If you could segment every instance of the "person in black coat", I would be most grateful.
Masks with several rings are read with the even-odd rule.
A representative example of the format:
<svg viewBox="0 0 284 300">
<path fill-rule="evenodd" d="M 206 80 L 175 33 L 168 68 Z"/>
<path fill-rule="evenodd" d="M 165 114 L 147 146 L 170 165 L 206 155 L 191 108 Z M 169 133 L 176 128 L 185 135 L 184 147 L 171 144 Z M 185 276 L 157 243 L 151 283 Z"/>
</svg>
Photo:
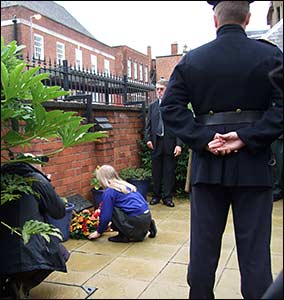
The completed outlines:
<svg viewBox="0 0 284 300">
<path fill-rule="evenodd" d="M 270 244 L 272 207 L 273 203 L 272 190 L 273 179 L 271 161 L 271 144 L 283 131 L 283 95 L 271 83 L 268 73 L 283 64 L 283 55 L 280 49 L 269 42 L 249 39 L 246 34 L 245 29 L 250 20 L 249 1 L 207 1 L 214 6 L 214 20 L 217 31 L 216 39 L 202 46 L 188 52 L 176 66 L 170 78 L 161 107 L 164 122 L 170 131 L 191 148 L 193 152 L 191 168 L 191 186 L 190 203 L 191 207 L 190 256 L 187 278 L 190 289 L 190 299 L 214 299 L 215 274 L 219 260 L 223 236 L 230 207 L 233 215 L 238 259 L 241 278 L 241 293 L 245 299 L 259 299 L 272 282 Z M 189 101 L 191 103 L 195 116 L 188 108 Z"/>
<path fill-rule="evenodd" d="M 69 257 L 69 253 L 60 242 L 58 238 L 50 235 L 50 242 L 48 242 L 40 235 L 32 235 L 29 241 L 25 246 L 22 238 L 15 234 L 11 234 L 11 230 L 1 224 L 0 229 L 1 250 L 0 255 L 1 296 L 11 296 L 14 298 L 23 298 L 28 297 L 29 290 L 39 284 L 51 273 L 56 270 L 57 271 L 67 272 L 66 266 L 66 262 Z M 22 194 L 21 199 L 6 202 L 0 206 L 0 220 L 12 227 L 18 227 L 22 228 L 25 222 L 29 220 L 36 220 L 48 223 L 46 216 L 47 214 L 57 219 L 64 217 L 65 213 L 65 205 L 63 200 L 58 196 L 48 178 L 45 174 L 31 164 L 27 163 L 9 163 L 1 166 L 1 177 L 5 174 L 15 174 L 25 177 L 31 177 L 35 179 L 32 186 L 33 190 L 38 193 L 38 197 L 30 194 Z"/>
<path fill-rule="evenodd" d="M 160 106 L 168 81 L 161 79 L 156 84 L 157 100 L 150 104 L 146 124 L 146 137 L 147 147 L 152 150 L 151 156 L 152 158 L 152 169 L 153 191 L 153 197 L 150 202 L 151 206 L 157 204 L 162 200 L 164 204 L 170 207 L 174 207 L 173 196 L 173 192 L 175 185 L 175 171 L 177 158 L 181 153 L 181 149 L 182 141 L 178 138 L 168 132 L 167 128 L 164 126 L 160 111 Z"/>
</svg>

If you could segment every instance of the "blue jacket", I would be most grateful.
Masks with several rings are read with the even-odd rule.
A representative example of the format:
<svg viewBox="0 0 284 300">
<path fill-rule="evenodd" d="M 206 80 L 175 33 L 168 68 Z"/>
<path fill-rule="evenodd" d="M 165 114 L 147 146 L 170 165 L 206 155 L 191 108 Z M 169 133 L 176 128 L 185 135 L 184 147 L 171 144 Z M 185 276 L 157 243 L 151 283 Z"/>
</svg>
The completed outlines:
<svg viewBox="0 0 284 300">
<path fill-rule="evenodd" d="M 103 193 L 102 200 L 102 204 L 101 208 L 99 225 L 97 231 L 100 233 L 102 233 L 107 229 L 108 225 L 112 218 L 113 210 L 114 207 L 118 207 L 129 216 L 137 216 L 142 214 L 149 209 L 148 204 L 142 195 L 138 192 L 132 192 L 125 194 L 116 190 L 111 188 L 107 188 Z"/>
</svg>

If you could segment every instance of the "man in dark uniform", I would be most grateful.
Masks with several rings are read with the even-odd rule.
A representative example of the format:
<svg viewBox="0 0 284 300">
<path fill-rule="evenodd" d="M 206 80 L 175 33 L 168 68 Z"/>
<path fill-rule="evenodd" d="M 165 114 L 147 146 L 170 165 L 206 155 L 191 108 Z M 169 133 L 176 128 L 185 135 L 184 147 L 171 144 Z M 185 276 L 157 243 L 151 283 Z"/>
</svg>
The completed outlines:
<svg viewBox="0 0 284 300">
<path fill-rule="evenodd" d="M 216 39 L 187 53 L 173 71 L 161 105 L 161 109 L 164 122 L 170 131 L 177 136 L 193 150 L 191 170 L 191 189 L 190 199 L 191 209 L 190 260 L 187 277 L 190 288 L 190 299 L 214 299 L 215 274 L 219 260 L 223 235 L 230 206 L 232 210 L 239 266 L 241 277 L 241 293 L 245 299 L 259 299 L 272 282 L 270 247 L 272 206 L 273 202 L 272 193 L 271 143 L 283 132 L 283 96 L 271 83 L 268 76 L 269 72 L 284 62 L 281 50 L 270 43 L 249 39 L 244 31 L 250 19 L 249 1 L 207 1 L 214 6 L 214 20 L 217 31 Z M 189 101 L 191 104 L 196 117 L 188 108 Z"/>
<path fill-rule="evenodd" d="M 156 84 L 156 88 L 157 100 L 150 104 L 146 126 L 146 135 L 147 147 L 151 149 L 152 165 L 153 195 L 153 197 L 150 202 L 151 206 L 157 204 L 162 200 L 164 204 L 170 207 L 174 207 L 173 196 L 173 192 L 175 184 L 175 171 L 177 158 L 181 153 L 181 149 L 182 141 L 178 138 L 168 133 L 167 128 L 164 126 L 160 111 L 160 105 L 166 88 L 168 83 L 165 79 L 161 79 Z"/>
</svg>

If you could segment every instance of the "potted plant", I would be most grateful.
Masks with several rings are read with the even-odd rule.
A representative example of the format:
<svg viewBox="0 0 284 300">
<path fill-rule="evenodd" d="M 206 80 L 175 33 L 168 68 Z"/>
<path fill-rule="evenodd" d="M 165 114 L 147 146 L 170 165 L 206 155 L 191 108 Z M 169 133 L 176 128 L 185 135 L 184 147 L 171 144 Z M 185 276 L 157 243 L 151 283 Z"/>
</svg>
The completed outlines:
<svg viewBox="0 0 284 300">
<path fill-rule="evenodd" d="M 65 204 L 65 209 L 66 213 L 64 217 L 60 219 L 55 219 L 52 217 L 48 215 L 47 216 L 49 223 L 60 229 L 60 230 L 63 235 L 63 241 L 67 241 L 68 240 L 70 235 L 70 230 L 69 232 L 71 222 L 72 214 L 73 210 L 75 206 L 73 203 L 69 202 L 68 202 L 66 197 L 61 197 Z"/>
<path fill-rule="evenodd" d="M 140 168 L 142 167 L 138 168 L 127 167 L 127 168 L 120 170 L 119 175 L 121 178 L 136 186 L 138 191 L 143 195 L 146 200 L 147 198 L 147 194 L 148 192 L 151 175 L 151 171 L 150 169 Z"/>
<path fill-rule="evenodd" d="M 95 209 L 97 209 L 99 207 L 100 203 L 102 200 L 102 196 L 103 190 L 96 176 L 96 170 L 93 173 L 93 178 L 91 180 L 92 190 L 91 188 L 92 197 L 92 201 Z M 101 166 L 97 166 L 96 168 L 97 169 Z"/>
</svg>

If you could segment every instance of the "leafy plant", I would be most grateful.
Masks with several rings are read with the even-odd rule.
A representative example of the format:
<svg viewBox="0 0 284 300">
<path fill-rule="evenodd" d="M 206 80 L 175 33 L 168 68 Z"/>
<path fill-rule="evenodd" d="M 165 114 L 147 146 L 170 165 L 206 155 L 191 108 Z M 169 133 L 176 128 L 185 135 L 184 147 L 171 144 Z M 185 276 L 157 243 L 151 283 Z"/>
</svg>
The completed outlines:
<svg viewBox="0 0 284 300">
<path fill-rule="evenodd" d="M 95 124 L 84 124 L 84 118 L 76 115 L 76 112 L 65 112 L 61 110 L 46 111 L 42 103 L 69 94 L 65 91 L 62 91 L 59 86 L 47 87 L 41 82 L 49 78 L 49 73 L 38 73 L 39 67 L 27 69 L 27 64 L 23 60 L 19 59 L 20 52 L 24 46 L 17 46 L 16 40 L 6 45 L 2 36 L 1 38 L 1 164 L 6 163 L 24 162 L 43 163 L 37 158 L 23 158 L 23 153 L 19 152 L 15 152 L 14 147 L 30 147 L 35 139 L 40 139 L 48 142 L 51 138 L 57 138 L 62 142 L 58 149 L 43 155 L 49 157 L 58 153 L 69 147 L 88 142 L 98 141 L 102 138 L 107 136 L 107 132 L 90 132 L 90 128 Z M 8 201 L 21 199 L 21 193 L 32 193 L 32 180 L 28 178 L 24 178 L 20 179 L 16 176 L 1 176 L 1 206 Z M 54 229 L 34 221 L 16 232 L 23 237 L 25 244 L 29 239 L 31 234 L 40 234 L 46 238 L 46 234 L 54 234 Z M 0 220 L 2 225 L 13 229 Z"/>
<path fill-rule="evenodd" d="M 96 176 L 96 169 L 97 171 L 100 167 L 101 166 L 97 166 L 93 173 L 93 178 L 91 180 L 91 185 L 92 185 L 94 189 L 98 190 L 102 188 L 101 183 L 100 185 L 99 181 Z"/>
<path fill-rule="evenodd" d="M 141 167 L 145 169 L 145 170 L 149 170 L 150 173 L 152 169 L 152 167 L 151 150 L 148 148 L 146 142 L 142 139 L 137 141 L 138 144 L 140 149 L 138 153 L 141 160 Z"/>
<path fill-rule="evenodd" d="M 24 244 L 27 244 L 32 234 L 39 234 L 45 238 L 48 243 L 50 240 L 49 234 L 58 237 L 61 241 L 62 239 L 62 234 L 60 230 L 51 224 L 46 223 L 35 220 L 29 220 L 27 221 L 26 221 L 23 227 L 23 229 L 19 228 L 14 228 L 1 221 L 1 224 L 6 227 L 8 227 L 11 231 L 11 233 L 14 233 L 18 235 L 23 238 Z"/>
<path fill-rule="evenodd" d="M 98 180 L 95 175 L 95 171 L 93 174 L 94 176 L 91 181 L 91 183 L 94 189 L 95 188 L 97 190 L 101 189 L 102 188 Z"/>
<path fill-rule="evenodd" d="M 133 179 L 137 179 L 142 180 L 149 179 L 151 176 L 151 170 L 143 169 L 145 168 L 137 168 L 127 167 L 127 168 L 120 170 L 119 175 L 122 179 L 126 180 Z"/>
</svg>

